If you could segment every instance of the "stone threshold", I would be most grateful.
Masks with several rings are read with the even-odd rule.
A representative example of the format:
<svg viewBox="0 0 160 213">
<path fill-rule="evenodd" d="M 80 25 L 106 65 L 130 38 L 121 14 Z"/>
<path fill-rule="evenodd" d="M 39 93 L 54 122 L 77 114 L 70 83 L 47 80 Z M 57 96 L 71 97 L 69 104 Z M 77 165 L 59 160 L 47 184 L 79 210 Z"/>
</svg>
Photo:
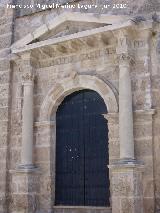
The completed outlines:
<svg viewBox="0 0 160 213">
<path fill-rule="evenodd" d="M 86 206 L 55 206 L 53 207 L 54 213 L 112 213 L 111 207 L 102 207 Z"/>
</svg>

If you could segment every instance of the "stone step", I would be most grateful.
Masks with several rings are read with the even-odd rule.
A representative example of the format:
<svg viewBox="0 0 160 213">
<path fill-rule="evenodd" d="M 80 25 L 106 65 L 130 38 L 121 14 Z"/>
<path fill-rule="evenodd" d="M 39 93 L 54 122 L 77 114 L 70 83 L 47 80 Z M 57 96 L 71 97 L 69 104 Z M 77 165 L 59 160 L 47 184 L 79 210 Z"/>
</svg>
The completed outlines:
<svg viewBox="0 0 160 213">
<path fill-rule="evenodd" d="M 57 213 L 112 213 L 112 211 L 110 207 L 93 207 L 87 206 L 89 207 L 73 206 L 54 206 L 53 210 L 54 208 L 54 211 L 52 212 Z"/>
</svg>

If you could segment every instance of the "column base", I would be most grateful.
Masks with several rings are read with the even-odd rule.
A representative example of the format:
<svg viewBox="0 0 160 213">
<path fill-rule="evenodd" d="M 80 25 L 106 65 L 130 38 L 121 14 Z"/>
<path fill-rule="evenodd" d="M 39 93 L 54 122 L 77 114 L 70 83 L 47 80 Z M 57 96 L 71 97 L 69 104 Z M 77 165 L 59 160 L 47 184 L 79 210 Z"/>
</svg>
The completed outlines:
<svg viewBox="0 0 160 213">
<path fill-rule="evenodd" d="M 112 164 L 111 166 L 122 165 L 133 165 L 136 166 L 134 165 L 140 166 L 140 165 L 144 166 L 143 162 L 132 158 L 123 158 L 121 159 L 120 159 Z"/>
<path fill-rule="evenodd" d="M 111 185 L 112 205 L 112 213 L 144 213 L 143 210 L 143 187 L 142 189 L 143 184 L 142 179 L 142 175 L 144 168 L 144 164 L 134 159 L 120 159 L 120 160 L 109 166 L 110 171 L 111 175 Z"/>
<path fill-rule="evenodd" d="M 38 203 L 37 197 L 39 192 L 40 186 L 40 173 L 38 168 L 33 165 L 20 165 L 13 171 L 11 171 L 11 173 L 12 179 L 11 177 L 12 183 L 11 181 L 12 187 L 12 191 L 11 198 L 12 202 L 10 206 L 13 212 L 30 213 L 35 213 L 37 209 Z"/>
<path fill-rule="evenodd" d="M 34 166 L 36 165 L 30 164 L 21 164 L 17 167 L 17 171 L 22 172 L 32 172 L 37 171 L 38 167 Z"/>
</svg>

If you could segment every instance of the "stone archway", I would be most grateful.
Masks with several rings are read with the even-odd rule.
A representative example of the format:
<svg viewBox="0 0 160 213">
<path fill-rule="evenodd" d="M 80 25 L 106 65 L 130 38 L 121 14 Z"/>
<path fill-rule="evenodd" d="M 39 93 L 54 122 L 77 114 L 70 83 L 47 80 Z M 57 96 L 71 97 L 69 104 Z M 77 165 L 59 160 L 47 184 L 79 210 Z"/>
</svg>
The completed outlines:
<svg viewBox="0 0 160 213">
<path fill-rule="evenodd" d="M 48 133 L 46 140 L 50 145 L 50 150 L 49 162 L 51 170 L 50 173 L 50 185 L 51 191 L 49 197 L 53 197 L 51 199 L 52 206 L 53 208 L 55 197 L 55 161 L 56 139 L 56 112 L 58 107 L 61 103 L 65 97 L 74 92 L 79 90 L 88 89 L 96 91 L 103 99 L 107 107 L 108 112 L 107 116 L 109 132 L 109 155 L 112 157 L 112 154 L 110 155 L 110 138 L 114 140 L 114 131 L 118 132 L 117 125 L 118 120 L 116 118 L 113 122 L 113 115 L 117 118 L 118 110 L 118 105 L 117 100 L 118 98 L 118 94 L 115 94 L 115 90 L 107 81 L 107 83 L 95 76 L 85 75 L 76 75 L 71 78 L 67 78 L 66 80 L 59 81 L 48 93 L 42 104 L 40 111 L 40 116 L 39 120 L 38 125 L 43 126 L 44 131 Z M 51 118 L 52 114 L 54 116 Z M 110 126 L 110 121 L 112 122 Z M 116 125 L 112 124 L 115 123 Z M 119 150 L 119 145 L 118 148 Z M 111 115 L 111 119 L 110 118 Z"/>
<path fill-rule="evenodd" d="M 83 89 L 90 89 L 96 91 L 103 99 L 107 107 L 108 113 L 117 113 L 118 111 L 118 105 L 117 100 L 118 98 L 118 94 L 115 94 L 115 90 L 110 86 L 110 83 L 107 83 L 100 79 L 95 76 L 83 75 L 77 75 L 73 78 L 70 78 L 62 81 L 56 84 L 56 86 L 51 89 L 48 93 L 44 101 L 43 102 L 40 112 L 40 121 L 49 121 L 50 117 L 53 112 L 56 112 L 57 108 L 64 98 L 68 95 L 75 91 L 77 91 Z"/>
</svg>

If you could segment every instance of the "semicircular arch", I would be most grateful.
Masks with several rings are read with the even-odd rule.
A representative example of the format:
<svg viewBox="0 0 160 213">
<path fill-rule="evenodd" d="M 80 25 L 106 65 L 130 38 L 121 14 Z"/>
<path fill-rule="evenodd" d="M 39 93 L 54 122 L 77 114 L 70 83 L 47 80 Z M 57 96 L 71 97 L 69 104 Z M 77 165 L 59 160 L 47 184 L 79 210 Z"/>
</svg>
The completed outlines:
<svg viewBox="0 0 160 213">
<path fill-rule="evenodd" d="M 117 94 L 113 90 L 110 85 L 95 76 L 85 75 L 77 75 L 75 78 L 69 79 L 68 78 L 58 83 L 49 91 L 42 104 L 40 111 L 40 121 L 46 121 L 50 120 L 52 114 L 56 111 L 58 107 L 66 96 L 74 92 L 79 90 L 88 89 L 96 91 L 103 98 L 105 105 L 106 103 L 108 113 L 114 113 L 118 112 Z"/>
</svg>

